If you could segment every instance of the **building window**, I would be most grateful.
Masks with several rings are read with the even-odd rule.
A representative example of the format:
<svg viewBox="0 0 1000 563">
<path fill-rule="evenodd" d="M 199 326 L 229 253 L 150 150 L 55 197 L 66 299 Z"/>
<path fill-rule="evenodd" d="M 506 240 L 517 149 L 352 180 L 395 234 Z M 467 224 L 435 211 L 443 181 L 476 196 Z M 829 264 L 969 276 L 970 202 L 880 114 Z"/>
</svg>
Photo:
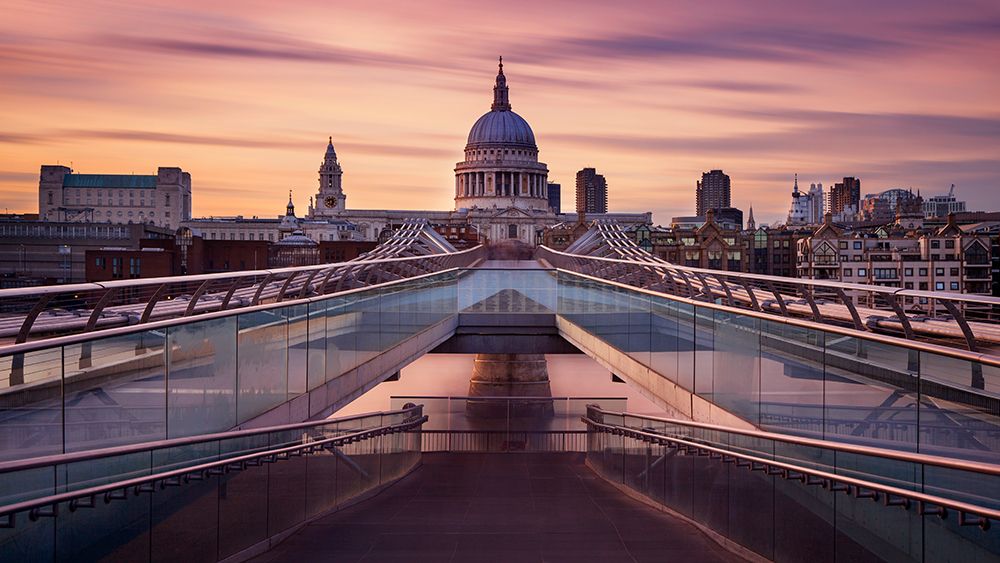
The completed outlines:
<svg viewBox="0 0 1000 563">
<path fill-rule="evenodd" d="M 861 250 L 862 248 L 862 242 L 860 241 L 854 241 L 853 246 L 854 249 L 857 250 Z"/>
<path fill-rule="evenodd" d="M 140 258 L 130 258 L 129 274 L 131 278 L 140 278 Z"/>
<path fill-rule="evenodd" d="M 935 271 L 935 275 L 938 276 L 943 276 L 945 271 L 944 268 L 936 268 Z"/>
<path fill-rule="evenodd" d="M 945 243 L 945 248 L 948 249 L 954 249 L 955 247 L 955 241 L 953 240 L 946 240 Z"/>
<path fill-rule="evenodd" d="M 919 282 L 918 286 L 919 290 L 923 291 L 927 291 L 929 286 L 927 282 Z"/>
<path fill-rule="evenodd" d="M 847 241 L 840 241 L 839 244 L 839 248 L 842 249 L 846 249 L 848 248 L 848 244 Z"/>
<path fill-rule="evenodd" d="M 928 269 L 926 268 L 919 268 L 919 275 L 922 276 L 927 276 L 928 274 Z"/>
<path fill-rule="evenodd" d="M 956 281 L 952 281 L 950 284 L 950 290 L 956 291 L 959 290 L 959 283 Z"/>
<path fill-rule="evenodd" d="M 858 277 L 866 277 L 867 275 L 867 269 L 865 268 L 858 268 L 857 273 L 858 273 Z"/>
<path fill-rule="evenodd" d="M 907 276 L 913 276 L 913 269 L 911 268 L 905 268 L 904 271 L 904 275 Z"/>
<path fill-rule="evenodd" d="M 844 277 L 853 277 L 853 270 L 850 268 L 845 268 L 844 271 Z"/>
<path fill-rule="evenodd" d="M 931 243 L 931 248 L 934 249 L 939 249 L 940 247 L 940 241 L 938 240 L 932 240 Z"/>
<path fill-rule="evenodd" d="M 873 268 L 873 277 L 877 280 L 882 280 L 897 279 L 897 268 Z"/>
<path fill-rule="evenodd" d="M 709 250 L 711 251 L 707 251 L 708 268 L 713 269 L 721 269 L 722 251 L 713 251 Z"/>
<path fill-rule="evenodd" d="M 955 267 L 954 268 L 950 268 L 950 275 L 953 276 L 958 276 L 959 274 L 959 268 Z"/>
</svg>

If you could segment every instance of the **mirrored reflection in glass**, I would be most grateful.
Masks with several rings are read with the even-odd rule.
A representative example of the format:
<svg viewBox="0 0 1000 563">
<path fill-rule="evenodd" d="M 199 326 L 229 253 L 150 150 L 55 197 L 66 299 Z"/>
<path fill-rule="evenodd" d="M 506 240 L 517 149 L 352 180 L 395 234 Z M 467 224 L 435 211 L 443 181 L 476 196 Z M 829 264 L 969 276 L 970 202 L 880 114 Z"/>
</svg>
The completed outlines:
<svg viewBox="0 0 1000 563">
<path fill-rule="evenodd" d="M 168 331 L 168 350 L 167 421 L 168 437 L 176 437 L 227 430 L 237 424 L 237 366 L 239 362 L 237 355 L 237 317 L 225 317 L 170 327 Z"/>
<path fill-rule="evenodd" d="M 72 452 L 166 438 L 166 381 L 165 340 L 163 331 L 144 331 L 136 333 L 65 346 L 66 358 L 64 387 L 66 452 Z"/>
</svg>

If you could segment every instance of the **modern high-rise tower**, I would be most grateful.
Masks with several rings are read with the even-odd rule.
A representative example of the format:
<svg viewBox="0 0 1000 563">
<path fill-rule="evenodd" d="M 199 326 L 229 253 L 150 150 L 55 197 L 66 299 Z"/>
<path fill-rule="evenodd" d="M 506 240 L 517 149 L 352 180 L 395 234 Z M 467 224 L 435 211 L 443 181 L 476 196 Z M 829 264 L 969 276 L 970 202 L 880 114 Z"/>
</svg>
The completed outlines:
<svg viewBox="0 0 1000 563">
<path fill-rule="evenodd" d="M 561 213 L 561 185 L 558 183 L 548 182 L 547 187 L 547 193 L 549 208 L 552 212 L 557 214 Z"/>
<path fill-rule="evenodd" d="M 842 182 L 836 183 L 829 191 L 829 202 L 828 211 L 836 216 L 847 211 L 851 213 L 857 213 L 859 210 L 861 190 L 861 186 L 860 179 L 852 177 L 844 177 Z"/>
<path fill-rule="evenodd" d="M 577 213 L 607 213 L 607 183 L 604 176 L 596 173 L 596 168 L 585 168 L 576 173 L 576 207 Z"/>
<path fill-rule="evenodd" d="M 721 170 L 712 170 L 702 174 L 702 180 L 696 183 L 696 215 L 703 216 L 710 210 L 731 207 L 731 188 L 730 177 Z"/>
</svg>

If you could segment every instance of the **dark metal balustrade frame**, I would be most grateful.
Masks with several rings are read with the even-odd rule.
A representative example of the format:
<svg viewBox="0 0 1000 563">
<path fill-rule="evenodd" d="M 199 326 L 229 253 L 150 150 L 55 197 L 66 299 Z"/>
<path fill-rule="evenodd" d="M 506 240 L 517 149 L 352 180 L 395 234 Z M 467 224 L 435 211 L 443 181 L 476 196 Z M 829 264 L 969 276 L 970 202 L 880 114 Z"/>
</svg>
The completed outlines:
<svg viewBox="0 0 1000 563">
<path fill-rule="evenodd" d="M 652 288 L 639 287 L 597 277 L 578 271 L 563 268 L 550 262 L 554 267 L 553 271 L 567 274 L 585 280 L 694 306 L 747 316 L 769 321 L 832 333 L 840 335 L 939 355 L 1000 368 L 1000 354 L 995 354 L 981 348 L 974 351 L 962 348 L 947 346 L 938 343 L 916 338 L 907 340 L 899 334 L 886 334 L 873 332 L 870 328 L 866 330 L 859 330 L 853 326 L 815 322 L 811 317 L 801 318 L 748 308 L 737 308 L 709 301 L 668 293 Z M 555 252 L 542 246 L 545 251 Z M 1000 324 L 994 324 L 1000 331 Z"/>
<path fill-rule="evenodd" d="M 29 458 L 30 459 L 8 461 L 0 463 L 0 479 L 6 473 L 23 470 L 84 461 L 126 454 L 177 447 L 256 435 L 264 435 L 272 433 L 306 429 L 350 422 L 376 416 L 390 416 L 418 412 L 420 407 L 413 406 L 394 410 L 359 414 L 350 416 L 272 426 L 228 431 L 136 443 L 119 446 Z"/>
<path fill-rule="evenodd" d="M 35 351 L 84 342 L 89 342 L 105 338 L 120 336 L 208 320 L 249 313 L 264 311 L 326 300 L 331 298 L 344 297 L 385 289 L 449 273 L 461 271 L 462 267 L 455 267 L 411 277 L 398 279 L 369 286 L 356 287 L 321 295 L 231 309 L 208 312 L 195 315 L 155 320 L 142 325 L 137 324 L 112 328 L 86 333 L 80 333 L 43 339 L 33 340 L 23 343 L 0 346 L 0 355 L 21 355 Z"/>
<path fill-rule="evenodd" d="M 130 492 L 136 496 L 186 484 L 192 481 L 199 481 L 267 463 L 274 463 L 292 458 L 327 451 L 353 443 L 385 435 L 406 432 L 420 427 L 429 419 L 424 415 L 398 423 L 359 431 L 335 437 L 262 451 L 155 474 L 20 502 L 0 507 L 0 528 L 16 528 L 16 514 L 28 511 L 30 521 L 45 517 L 58 517 L 60 504 L 68 503 L 68 509 L 72 512 L 80 508 L 94 508 L 97 498 L 103 498 L 103 503 L 108 504 L 115 500 L 126 500 Z M 373 416 L 380 413 L 372 413 L 367 416 Z"/>
<path fill-rule="evenodd" d="M 684 454 L 711 458 L 743 468 L 781 477 L 786 480 L 795 480 L 809 486 L 819 486 L 832 492 L 843 492 L 856 498 L 869 498 L 875 501 L 882 500 L 885 506 L 901 506 L 908 509 L 915 502 L 921 515 L 936 515 L 943 519 L 952 511 L 958 513 L 960 526 L 974 525 L 985 531 L 989 529 L 992 521 L 1000 521 L 1000 510 L 994 509 L 825 471 L 737 452 L 682 438 L 604 422 L 585 416 L 581 418 L 588 427 L 602 433 L 626 437 L 675 449 Z M 967 462 L 918 454 L 763 432 L 633 414 L 604 411 L 596 407 L 591 407 L 593 411 L 611 416 L 623 416 L 696 428 L 713 430 L 782 442 L 875 457 L 882 457 L 945 468 L 965 470 L 992 476 L 1000 476 L 1000 466 L 976 462 Z"/>
<path fill-rule="evenodd" d="M 977 306 L 993 311 L 1000 309 L 1000 298 L 980 295 L 912 290 L 883 286 L 856 284 L 804 278 L 793 278 L 698 268 L 673 264 L 642 249 L 615 223 L 600 220 L 594 224 L 589 232 L 562 252 L 539 246 L 539 256 L 557 267 L 635 287 L 662 290 L 669 286 L 681 296 L 692 299 L 713 301 L 720 296 L 732 307 L 739 306 L 741 298 L 751 310 L 789 317 L 788 300 L 803 299 L 810 310 L 800 313 L 822 324 L 852 324 L 856 330 L 890 330 L 891 326 L 883 319 L 875 319 L 872 326 L 863 323 L 857 307 L 847 291 L 860 292 L 872 301 L 883 300 L 887 306 L 886 312 L 898 322 L 898 331 L 907 339 L 934 336 L 936 331 L 922 327 L 919 336 L 913 329 L 916 324 L 900 304 L 899 298 L 926 299 L 928 304 L 940 303 L 948 313 L 949 319 L 935 319 L 954 323 L 958 328 L 951 337 L 963 341 L 970 352 L 980 350 L 979 340 L 1000 344 L 1000 330 L 993 334 L 976 333 L 967 317 L 968 307 Z M 836 298 L 835 306 L 843 307 L 848 314 L 835 317 L 820 310 L 818 293 L 822 293 L 822 299 Z M 762 306 L 754 288 L 774 295 L 778 313 Z M 702 287 L 697 293 L 691 283 L 691 278 L 697 279 Z M 784 294 L 778 288 L 783 286 L 795 289 L 792 294 Z M 735 295 L 731 287 L 741 287 L 745 295 Z M 686 285 L 677 285 L 675 276 L 685 280 Z"/>
<path fill-rule="evenodd" d="M 156 319 L 198 316 L 205 313 L 198 310 L 198 303 L 209 297 L 221 299 L 221 304 L 208 312 L 219 312 L 258 306 L 265 300 L 281 303 L 290 294 L 302 299 L 310 294 L 323 296 L 349 289 L 374 285 L 473 264 L 486 254 L 482 245 L 463 251 L 456 251 L 446 240 L 431 229 L 426 220 L 412 220 L 406 222 L 392 237 L 365 255 L 351 261 L 300 267 L 114 281 L 0 290 L 0 308 L 9 307 L 20 300 L 32 300 L 33 304 L 24 315 L 14 340 L 15 345 L 26 342 L 41 315 L 57 303 L 69 301 L 90 300 L 94 305 L 75 310 L 66 318 L 87 319 L 81 332 L 100 331 L 99 323 L 106 313 L 117 307 L 129 307 L 117 312 L 119 325 L 146 325 Z M 156 306 L 175 297 L 167 292 L 170 286 L 178 284 L 197 286 L 193 292 L 182 291 L 177 297 L 187 299 L 186 307 L 180 307 L 172 314 L 156 315 Z M 234 294 L 240 289 L 251 297 L 246 305 L 234 300 Z M 147 298 L 136 295 L 143 290 L 152 290 Z M 213 285 L 222 286 L 217 292 L 209 291 Z"/>
</svg>

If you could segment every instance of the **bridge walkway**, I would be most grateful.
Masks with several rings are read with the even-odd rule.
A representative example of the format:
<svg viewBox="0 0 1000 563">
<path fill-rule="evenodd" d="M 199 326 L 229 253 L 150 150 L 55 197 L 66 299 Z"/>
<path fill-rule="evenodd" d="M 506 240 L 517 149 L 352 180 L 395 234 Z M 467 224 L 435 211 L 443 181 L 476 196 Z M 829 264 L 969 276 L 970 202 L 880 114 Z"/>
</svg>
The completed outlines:
<svg viewBox="0 0 1000 563">
<path fill-rule="evenodd" d="M 423 454 L 423 464 L 411 474 L 373 498 L 314 521 L 253 561 L 258 563 L 291 561 L 418 562 L 598 562 L 602 563 L 660 561 L 712 562 L 741 561 L 692 525 L 624 495 L 584 465 L 584 454 Z"/>
</svg>

